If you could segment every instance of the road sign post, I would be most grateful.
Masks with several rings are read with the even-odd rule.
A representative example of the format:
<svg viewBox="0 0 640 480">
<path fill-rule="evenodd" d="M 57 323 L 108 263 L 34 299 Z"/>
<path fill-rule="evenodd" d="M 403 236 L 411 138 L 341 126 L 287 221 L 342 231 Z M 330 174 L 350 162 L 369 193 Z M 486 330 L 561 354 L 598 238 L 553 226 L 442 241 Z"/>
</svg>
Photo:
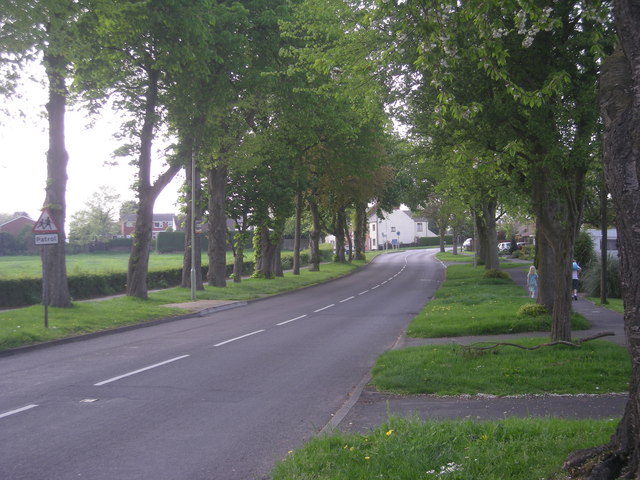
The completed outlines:
<svg viewBox="0 0 640 480">
<path fill-rule="evenodd" d="M 42 293 L 44 309 L 44 327 L 48 329 L 48 308 L 49 300 L 48 277 L 48 246 L 58 244 L 59 242 L 59 231 L 48 209 L 44 209 L 32 230 L 35 244 L 42 246 Z"/>
</svg>

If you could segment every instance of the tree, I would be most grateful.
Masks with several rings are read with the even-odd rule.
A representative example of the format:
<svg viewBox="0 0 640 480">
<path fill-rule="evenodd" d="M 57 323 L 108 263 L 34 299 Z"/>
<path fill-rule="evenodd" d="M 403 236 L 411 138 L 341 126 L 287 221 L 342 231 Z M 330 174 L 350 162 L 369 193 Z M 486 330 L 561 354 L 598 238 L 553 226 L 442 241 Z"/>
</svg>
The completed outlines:
<svg viewBox="0 0 640 480">
<path fill-rule="evenodd" d="M 108 240 L 118 233 L 118 225 L 116 217 L 117 205 L 119 198 L 112 187 L 103 186 L 96 192 L 91 197 L 85 204 L 85 209 L 79 211 L 73 215 L 70 224 L 70 229 L 69 238 L 70 242 L 85 245 L 97 242 L 104 242 Z"/>
<path fill-rule="evenodd" d="M 635 94 L 640 86 L 640 10 L 635 2 L 628 0 L 617 0 L 613 2 L 615 19 L 620 45 L 604 64 L 601 77 L 600 98 L 601 111 L 605 126 L 603 156 L 606 180 L 616 208 L 621 271 L 625 329 L 632 366 L 629 395 L 624 414 L 609 444 L 584 451 L 574 452 L 564 465 L 574 477 L 595 480 L 631 479 L 640 477 L 640 445 L 638 433 L 640 429 L 640 339 L 637 333 L 640 329 L 640 280 L 637 274 L 640 269 L 640 175 L 636 166 L 640 163 L 637 132 L 640 127 L 640 102 Z"/>
<path fill-rule="evenodd" d="M 9 94 L 13 91 L 16 83 L 20 77 L 20 69 L 29 62 L 35 60 L 41 55 L 47 78 L 49 97 L 46 107 L 49 137 L 49 147 L 47 153 L 47 177 L 43 209 L 47 208 L 59 229 L 59 243 L 48 247 L 47 255 L 43 257 L 43 267 L 48 273 L 46 279 L 50 306 L 71 307 L 71 301 L 67 280 L 65 256 L 66 191 L 68 154 L 65 143 L 65 117 L 68 94 L 66 81 L 69 76 L 69 57 L 78 46 L 74 20 L 82 10 L 81 2 L 66 0 L 22 1 L 8 0 L 0 13 L 0 24 L 4 33 L 0 36 L 0 64 L 4 74 L 0 84 L 0 93 Z"/>
<path fill-rule="evenodd" d="M 558 2 L 474 1 L 468 2 L 378 2 L 378 13 L 387 16 L 375 19 L 384 29 L 394 31 L 399 41 L 390 41 L 391 48 L 401 60 L 409 54 L 410 63 L 402 62 L 409 84 L 431 88 L 430 98 L 435 100 L 432 118 L 443 126 L 454 122 L 456 132 L 478 127 L 480 117 L 490 140 L 483 152 L 496 152 L 495 163 L 520 189 L 529 192 L 537 221 L 541 301 L 553 309 L 552 339 L 570 340 L 570 262 L 576 233 L 580 224 L 585 192 L 585 176 L 597 155 L 598 114 L 594 108 L 599 61 L 610 40 L 606 5 L 597 3 L 585 8 L 581 2 Z M 471 75 L 473 88 L 462 88 L 467 75 Z M 410 44 L 421 46 L 411 50 Z"/>
<path fill-rule="evenodd" d="M 89 50 L 75 59 L 77 87 L 90 102 L 91 107 L 98 108 L 106 99 L 113 98 L 113 105 L 128 117 L 122 128 L 121 137 L 130 141 L 119 149 L 119 154 L 132 157 L 138 169 L 135 184 L 137 196 L 137 216 L 133 244 L 129 260 L 127 280 L 127 295 L 147 299 L 147 277 L 154 204 L 159 194 L 186 162 L 184 155 L 166 156 L 168 164 L 162 173 L 152 181 L 151 173 L 154 141 L 165 120 L 171 97 L 171 89 L 181 77 L 181 73 L 194 63 L 198 63 L 201 43 L 196 40 L 210 24 L 211 19 L 208 1 L 196 2 L 180 0 L 171 3 L 156 1 L 145 2 L 125 1 L 116 4 L 103 0 L 92 0 L 90 11 L 82 25 L 85 36 L 91 39 Z"/>
</svg>

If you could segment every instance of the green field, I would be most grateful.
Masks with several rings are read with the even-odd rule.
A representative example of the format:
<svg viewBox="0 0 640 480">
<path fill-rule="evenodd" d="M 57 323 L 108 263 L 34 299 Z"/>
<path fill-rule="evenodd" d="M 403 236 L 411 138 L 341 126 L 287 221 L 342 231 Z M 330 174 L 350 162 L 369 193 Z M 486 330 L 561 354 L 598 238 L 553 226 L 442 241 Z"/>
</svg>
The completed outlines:
<svg viewBox="0 0 640 480">
<path fill-rule="evenodd" d="M 66 255 L 67 274 L 71 275 L 83 273 L 118 272 L 127 270 L 129 256 L 128 252 L 116 253 L 98 253 Z M 40 256 L 0 256 L 0 279 L 33 278 L 40 278 L 42 266 Z M 183 260 L 183 253 L 161 254 L 155 253 L 150 254 L 149 270 L 158 270 L 170 268 L 181 268 Z M 227 252 L 227 264 L 233 263 L 233 253 Z M 208 264 L 208 256 L 203 252 L 202 257 L 203 266 Z M 253 260 L 253 251 L 246 253 L 245 260 Z"/>
</svg>

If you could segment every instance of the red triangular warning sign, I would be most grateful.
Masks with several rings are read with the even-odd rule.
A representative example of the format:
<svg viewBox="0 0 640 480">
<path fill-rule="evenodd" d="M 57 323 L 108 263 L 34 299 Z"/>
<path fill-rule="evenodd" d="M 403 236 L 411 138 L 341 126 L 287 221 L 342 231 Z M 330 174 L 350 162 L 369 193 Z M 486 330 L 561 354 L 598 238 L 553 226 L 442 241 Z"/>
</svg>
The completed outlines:
<svg viewBox="0 0 640 480">
<path fill-rule="evenodd" d="M 59 233 L 58 227 L 55 223 L 48 209 L 43 209 L 42 213 L 34 226 L 31 233 L 38 234 L 55 233 Z"/>
</svg>

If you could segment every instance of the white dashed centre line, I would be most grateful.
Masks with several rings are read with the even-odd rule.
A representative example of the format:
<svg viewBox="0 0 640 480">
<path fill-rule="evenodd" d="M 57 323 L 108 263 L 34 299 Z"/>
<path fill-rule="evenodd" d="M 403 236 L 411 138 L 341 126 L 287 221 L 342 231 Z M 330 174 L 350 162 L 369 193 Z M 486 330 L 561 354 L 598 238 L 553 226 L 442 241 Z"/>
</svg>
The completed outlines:
<svg viewBox="0 0 640 480">
<path fill-rule="evenodd" d="M 302 319 L 308 316 L 305 314 L 300 316 L 299 316 L 286 321 L 281 322 L 275 325 L 280 326 Z"/>
<path fill-rule="evenodd" d="M 342 303 L 346 302 L 355 298 L 355 296 L 351 296 L 342 300 L 340 300 L 340 303 Z"/>
<path fill-rule="evenodd" d="M 118 380 L 124 378 L 146 371 L 161 366 L 189 357 L 191 355 L 185 355 L 177 357 L 159 363 L 130 372 L 113 378 L 96 383 L 94 386 L 101 386 Z"/>
<path fill-rule="evenodd" d="M 335 304 L 331 304 L 316 310 L 314 310 L 314 313 L 317 313 L 330 308 L 334 306 L 335 306 Z"/>
<path fill-rule="evenodd" d="M 233 338 L 217 344 L 213 345 L 214 347 L 218 347 L 238 340 L 266 331 L 263 329 L 261 330 L 256 331 L 237 337 Z"/>
<path fill-rule="evenodd" d="M 0 414 L 0 418 L 8 417 L 9 416 L 34 408 L 39 406 L 36 404 L 31 404 L 26 406 L 16 409 Z"/>
<path fill-rule="evenodd" d="M 363 295 L 369 292 L 369 290 L 365 290 L 365 291 L 359 293 L 358 295 Z"/>
</svg>

